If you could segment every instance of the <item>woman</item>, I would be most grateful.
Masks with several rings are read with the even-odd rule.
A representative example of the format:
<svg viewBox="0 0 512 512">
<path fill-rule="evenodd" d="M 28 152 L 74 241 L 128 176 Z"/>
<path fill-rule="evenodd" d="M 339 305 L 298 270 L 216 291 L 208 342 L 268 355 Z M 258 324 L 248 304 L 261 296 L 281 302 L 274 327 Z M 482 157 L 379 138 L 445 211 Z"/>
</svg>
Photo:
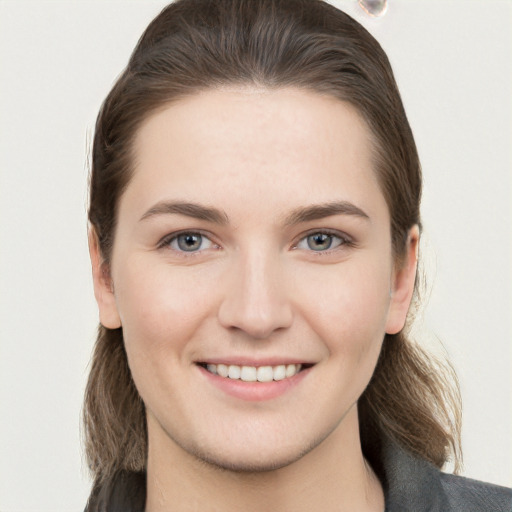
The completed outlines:
<svg viewBox="0 0 512 512">
<path fill-rule="evenodd" d="M 408 313 L 417 282 L 417 256 L 420 227 L 421 174 L 416 149 L 388 60 L 377 42 L 354 20 L 328 4 L 314 0 L 181 0 L 170 5 L 150 24 L 99 113 L 94 140 L 89 214 L 91 259 L 101 323 L 86 394 L 85 415 L 87 454 L 96 481 L 86 510 L 333 510 L 511 510 L 511 491 L 439 472 L 447 460 L 459 461 L 459 406 L 450 375 L 405 336 Z"/>
</svg>

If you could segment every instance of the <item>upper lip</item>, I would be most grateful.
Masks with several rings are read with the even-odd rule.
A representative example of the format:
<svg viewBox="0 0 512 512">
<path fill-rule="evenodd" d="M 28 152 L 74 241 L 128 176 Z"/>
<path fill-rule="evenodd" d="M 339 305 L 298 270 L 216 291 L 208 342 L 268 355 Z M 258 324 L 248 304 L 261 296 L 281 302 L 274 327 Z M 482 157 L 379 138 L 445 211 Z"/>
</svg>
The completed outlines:
<svg viewBox="0 0 512 512">
<path fill-rule="evenodd" d="M 268 366 L 275 366 L 293 364 L 311 365 L 315 364 L 309 360 L 291 357 L 270 357 L 258 359 L 246 357 L 235 357 L 232 356 L 228 357 L 217 357 L 201 359 L 196 361 L 196 364 L 221 364 L 241 366 L 251 366 L 255 367 Z"/>
</svg>

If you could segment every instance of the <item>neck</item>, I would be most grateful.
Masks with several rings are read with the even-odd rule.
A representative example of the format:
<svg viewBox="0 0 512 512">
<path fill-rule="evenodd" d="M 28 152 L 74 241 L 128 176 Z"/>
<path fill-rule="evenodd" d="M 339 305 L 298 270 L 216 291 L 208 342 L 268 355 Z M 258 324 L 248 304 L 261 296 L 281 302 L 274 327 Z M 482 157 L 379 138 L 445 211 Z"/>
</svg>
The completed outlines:
<svg viewBox="0 0 512 512">
<path fill-rule="evenodd" d="M 296 512 L 319 510 L 326 512 L 346 512 L 356 510 L 363 512 L 382 512 L 384 508 L 384 499 L 381 485 L 374 473 L 363 457 L 360 442 L 357 418 L 357 407 L 353 407 L 337 428 L 323 441 L 306 454 L 287 466 L 270 471 L 256 472 L 235 472 L 223 469 L 198 459 L 181 448 L 151 421 L 148 421 L 149 447 L 148 456 L 146 512 L 160 512 L 171 510 L 178 512 L 207 509 L 216 512 L 236 512 L 240 511 L 257 512 L 264 510 L 292 510 Z"/>
</svg>

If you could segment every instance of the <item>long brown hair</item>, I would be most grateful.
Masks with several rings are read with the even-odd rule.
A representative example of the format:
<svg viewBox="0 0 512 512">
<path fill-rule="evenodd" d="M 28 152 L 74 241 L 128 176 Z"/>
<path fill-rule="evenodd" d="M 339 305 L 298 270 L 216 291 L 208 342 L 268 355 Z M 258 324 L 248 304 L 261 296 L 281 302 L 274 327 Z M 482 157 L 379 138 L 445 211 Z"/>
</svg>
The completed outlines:
<svg viewBox="0 0 512 512">
<path fill-rule="evenodd" d="M 141 122 L 162 106 L 202 90 L 226 84 L 255 84 L 269 88 L 296 87 L 335 97 L 356 107 L 366 122 L 373 137 L 374 169 L 390 212 L 393 249 L 398 262 L 405 252 L 408 231 L 415 224 L 420 225 L 421 171 L 416 147 L 387 56 L 378 43 L 362 26 L 343 12 L 320 0 L 178 0 L 167 7 L 150 23 L 134 51 L 127 66 L 103 104 L 97 120 L 93 145 L 90 193 L 89 221 L 97 236 L 104 261 L 108 265 L 112 248 L 118 202 L 132 175 L 132 141 Z M 375 373 L 358 403 L 363 451 L 371 459 L 372 447 L 384 437 L 390 438 L 410 451 L 441 468 L 450 457 L 457 463 L 460 451 L 459 429 L 460 411 L 457 385 L 450 367 L 437 362 L 407 336 L 404 332 L 386 336 Z M 95 479 L 95 493 L 119 471 L 144 473 L 146 467 L 147 437 L 144 406 L 132 380 L 124 348 L 122 329 L 110 330 L 100 325 L 87 386 L 84 405 L 85 445 L 88 463 Z"/>
</svg>

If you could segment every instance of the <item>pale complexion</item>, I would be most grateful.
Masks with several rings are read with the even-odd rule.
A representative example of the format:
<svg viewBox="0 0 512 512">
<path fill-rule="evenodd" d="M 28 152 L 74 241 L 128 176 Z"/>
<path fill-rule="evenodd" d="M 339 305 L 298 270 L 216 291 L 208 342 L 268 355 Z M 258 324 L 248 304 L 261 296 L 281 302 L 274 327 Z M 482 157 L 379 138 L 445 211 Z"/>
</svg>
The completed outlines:
<svg viewBox="0 0 512 512">
<path fill-rule="evenodd" d="M 276 90 L 235 87 L 205 91 L 174 103 L 150 117 L 139 129 L 135 143 L 135 173 L 121 199 L 108 279 L 92 232 L 91 249 L 101 324 L 111 328 L 122 326 L 131 372 L 147 411 L 149 444 L 147 512 L 184 510 L 239 511 L 383 511 L 382 487 L 362 457 L 358 428 L 357 401 L 372 376 L 385 333 L 395 333 L 403 328 L 414 284 L 418 230 L 411 229 L 403 265 L 396 267 L 391 248 L 389 212 L 372 167 L 370 133 L 355 109 L 337 99 L 291 88 Z M 234 380 L 209 373 L 207 363 L 254 367 L 302 364 L 302 370 L 292 378 L 264 383 Z"/>
</svg>

